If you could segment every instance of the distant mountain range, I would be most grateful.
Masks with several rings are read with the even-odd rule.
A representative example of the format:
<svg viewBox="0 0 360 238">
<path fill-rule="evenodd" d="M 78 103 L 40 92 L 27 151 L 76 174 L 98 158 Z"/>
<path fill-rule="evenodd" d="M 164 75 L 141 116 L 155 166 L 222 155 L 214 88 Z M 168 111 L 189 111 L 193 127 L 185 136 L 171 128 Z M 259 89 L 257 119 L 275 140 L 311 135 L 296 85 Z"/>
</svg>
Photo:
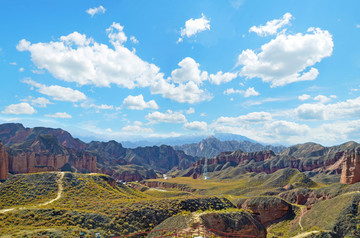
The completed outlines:
<svg viewBox="0 0 360 238">
<path fill-rule="evenodd" d="M 202 140 L 210 137 L 214 137 L 222 141 L 233 141 L 231 140 L 240 141 L 247 141 L 256 143 L 256 141 L 241 135 L 238 135 L 226 133 L 216 133 L 213 135 L 185 135 L 176 137 L 166 138 L 148 138 L 143 140 L 133 141 L 122 141 L 121 143 L 124 147 L 129 148 L 135 148 L 141 146 L 158 146 L 162 145 L 177 146 L 181 146 L 187 144 L 200 143 L 198 142 Z"/>
<path fill-rule="evenodd" d="M 173 146 L 177 150 L 182 150 L 188 155 L 199 157 L 211 158 L 223 152 L 241 150 L 245 152 L 254 152 L 258 151 L 271 150 L 276 153 L 280 153 L 287 148 L 283 146 L 262 145 L 262 144 L 247 140 L 243 140 L 239 141 L 235 140 L 230 140 L 222 141 L 217 138 L 213 136 L 202 140 L 198 143 L 187 144 L 180 146 Z M 232 137 L 226 137 L 230 139 Z M 241 139 L 246 138 L 245 136 Z"/>
</svg>

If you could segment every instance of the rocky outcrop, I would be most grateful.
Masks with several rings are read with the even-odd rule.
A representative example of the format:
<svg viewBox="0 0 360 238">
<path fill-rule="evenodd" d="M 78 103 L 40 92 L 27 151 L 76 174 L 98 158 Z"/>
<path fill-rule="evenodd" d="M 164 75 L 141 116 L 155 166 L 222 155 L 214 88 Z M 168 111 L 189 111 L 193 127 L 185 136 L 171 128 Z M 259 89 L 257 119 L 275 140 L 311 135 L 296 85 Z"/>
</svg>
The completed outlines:
<svg viewBox="0 0 360 238">
<path fill-rule="evenodd" d="M 232 212 L 207 212 L 205 213 L 195 212 L 189 215 L 178 215 L 170 217 L 165 220 L 157 226 L 154 229 L 147 237 L 150 238 L 163 236 L 158 230 L 167 230 L 170 237 L 195 237 L 193 236 L 202 237 L 253 237 L 266 238 L 266 228 L 258 221 L 255 218 L 251 213 L 243 210 L 244 211 Z"/>
<path fill-rule="evenodd" d="M 244 209 L 251 210 L 255 214 L 259 214 L 258 218 L 261 223 L 266 226 L 288 215 L 292 210 L 292 208 L 290 204 L 280 198 L 276 197 L 254 197 L 242 201 L 236 204 L 238 208 L 242 208 Z"/>
<path fill-rule="evenodd" d="M 341 176 L 340 183 L 347 184 L 353 184 L 359 182 L 360 182 L 360 147 L 359 147 L 348 153 L 344 154 L 344 158 L 342 166 L 342 171 Z"/>
<path fill-rule="evenodd" d="M 72 150 L 61 145 L 55 136 L 51 135 L 40 135 L 32 140 L 25 141 L 24 143 L 14 145 L 8 148 L 9 154 L 9 171 L 12 173 L 33 173 L 37 172 L 60 171 L 65 165 L 69 164 L 80 172 L 97 172 L 97 157 L 88 152 Z"/>
<path fill-rule="evenodd" d="M 8 155 L 6 151 L 5 152 L 5 147 L 1 141 L 0 142 L 0 180 L 6 180 L 8 177 Z"/>
</svg>

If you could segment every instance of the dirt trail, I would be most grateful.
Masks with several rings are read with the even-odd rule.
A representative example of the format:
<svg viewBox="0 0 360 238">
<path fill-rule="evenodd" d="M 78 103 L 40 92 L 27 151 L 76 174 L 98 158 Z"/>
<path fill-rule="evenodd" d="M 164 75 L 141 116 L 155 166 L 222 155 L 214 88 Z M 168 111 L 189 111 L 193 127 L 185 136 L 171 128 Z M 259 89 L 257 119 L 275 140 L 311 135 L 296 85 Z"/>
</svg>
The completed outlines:
<svg viewBox="0 0 360 238">
<path fill-rule="evenodd" d="M 63 180 L 65 172 L 58 172 L 58 176 L 57 180 L 58 190 L 56 198 L 53 199 L 44 203 L 39 204 L 35 206 L 28 206 L 24 207 L 12 208 L 4 209 L 0 210 L 0 213 L 5 213 L 16 210 L 22 210 L 26 209 L 35 208 L 40 206 L 44 206 L 54 202 L 58 200 L 62 197 L 63 189 Z"/>
<path fill-rule="evenodd" d="M 320 233 L 320 231 L 312 231 L 308 232 L 302 233 L 292 237 L 293 238 L 304 238 L 309 236 L 310 235 Z"/>
</svg>

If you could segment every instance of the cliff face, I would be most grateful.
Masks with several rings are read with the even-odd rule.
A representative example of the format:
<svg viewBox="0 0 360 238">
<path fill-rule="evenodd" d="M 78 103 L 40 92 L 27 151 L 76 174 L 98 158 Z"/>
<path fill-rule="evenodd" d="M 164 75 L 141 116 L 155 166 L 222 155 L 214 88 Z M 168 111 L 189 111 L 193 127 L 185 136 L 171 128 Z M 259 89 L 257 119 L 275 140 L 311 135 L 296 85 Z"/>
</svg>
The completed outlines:
<svg viewBox="0 0 360 238">
<path fill-rule="evenodd" d="M 344 154 L 344 158 L 342 166 L 342 171 L 341 176 L 340 183 L 347 184 L 353 184 L 359 182 L 360 182 L 360 147 L 359 147 L 348 153 Z"/>
<path fill-rule="evenodd" d="M 28 140 L 21 144 L 17 144 L 8 148 L 9 154 L 9 171 L 13 173 L 32 173 L 37 172 L 60 171 L 65 165 L 69 164 L 81 172 L 97 172 L 96 160 L 96 156 L 84 151 L 76 151 L 65 147 L 60 144 L 56 137 L 49 135 L 40 135 L 33 140 Z"/>
<path fill-rule="evenodd" d="M 6 151 L 5 152 L 5 147 L 1 141 L 0 142 L 0 180 L 6 180 L 8 177 L 8 155 Z"/>
</svg>

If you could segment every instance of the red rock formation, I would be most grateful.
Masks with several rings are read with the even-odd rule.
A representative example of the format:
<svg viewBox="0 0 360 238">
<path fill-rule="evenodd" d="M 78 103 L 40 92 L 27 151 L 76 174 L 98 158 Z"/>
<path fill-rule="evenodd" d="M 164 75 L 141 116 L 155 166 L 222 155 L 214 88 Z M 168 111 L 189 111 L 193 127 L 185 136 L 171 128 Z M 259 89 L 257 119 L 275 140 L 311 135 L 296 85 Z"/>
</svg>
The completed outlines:
<svg viewBox="0 0 360 238">
<path fill-rule="evenodd" d="M 240 201 L 237 205 L 238 208 L 242 208 L 244 209 L 251 210 L 255 214 L 259 214 L 258 218 L 261 223 L 265 226 L 269 225 L 273 222 L 287 215 L 291 210 L 291 205 L 285 201 L 279 198 L 275 197 L 254 197 L 248 199 L 244 201 Z"/>
<path fill-rule="evenodd" d="M 238 164 L 242 163 L 249 160 L 254 160 L 255 162 L 264 161 L 272 158 L 272 157 L 276 155 L 271 151 L 250 152 L 249 152 L 236 151 L 231 153 L 227 152 L 223 152 L 221 153 L 217 156 L 208 160 L 208 165 L 215 164 L 224 164 L 228 162 L 234 162 Z M 205 160 L 201 159 L 196 162 L 193 166 L 204 164 Z"/>
<path fill-rule="evenodd" d="M 6 151 L 5 150 L 5 146 L 0 141 L 0 180 L 6 180 L 8 177 L 8 155 Z"/>
<path fill-rule="evenodd" d="M 360 181 L 360 147 L 359 147 L 354 150 L 344 155 L 344 160 L 342 166 L 342 172 L 341 176 L 340 183 L 347 184 L 352 184 L 356 183 Z"/>
</svg>

